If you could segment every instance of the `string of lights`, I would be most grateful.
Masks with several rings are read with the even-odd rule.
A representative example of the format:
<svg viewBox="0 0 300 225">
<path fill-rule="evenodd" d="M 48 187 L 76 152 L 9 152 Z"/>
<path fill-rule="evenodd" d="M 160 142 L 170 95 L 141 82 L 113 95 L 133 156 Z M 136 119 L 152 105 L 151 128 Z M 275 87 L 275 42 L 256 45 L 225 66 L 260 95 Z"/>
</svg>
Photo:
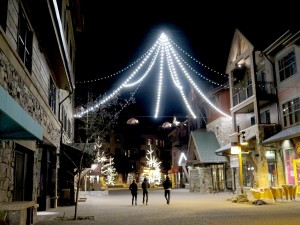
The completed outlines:
<svg viewBox="0 0 300 225">
<path fill-rule="evenodd" d="M 108 101 L 120 92 L 124 88 L 133 86 L 141 83 L 149 73 L 152 69 L 158 55 L 160 53 L 159 75 L 157 89 L 156 108 L 154 117 L 157 118 L 159 112 L 161 95 L 163 83 L 163 78 L 165 73 L 164 68 L 164 57 L 166 57 L 167 65 L 169 73 L 173 82 L 175 86 L 178 90 L 182 98 L 184 103 L 190 114 L 194 119 L 196 116 L 191 108 L 185 95 L 183 86 L 180 81 L 179 76 L 179 72 L 176 68 L 174 62 L 176 62 L 180 70 L 190 84 L 194 87 L 196 91 L 210 106 L 223 115 L 231 119 L 231 117 L 214 105 L 204 94 L 201 90 L 196 84 L 191 77 L 183 65 L 180 59 L 178 51 L 176 52 L 169 38 L 163 33 L 162 33 L 159 38 L 143 58 L 142 61 L 123 83 L 110 94 L 103 99 L 97 102 L 92 106 L 73 116 L 76 117 L 80 117 L 99 108 L 100 105 Z M 149 60 L 155 50 L 155 53 L 148 68 L 144 74 L 138 79 L 135 82 L 129 83 L 133 78 L 137 76 L 143 67 L 145 63 Z"/>
<path fill-rule="evenodd" d="M 186 55 L 201 66 L 211 71 L 212 72 L 213 72 L 224 77 L 228 78 L 228 75 L 217 71 L 201 62 L 192 56 L 187 52 L 177 45 L 174 41 L 170 40 L 171 43 L 183 53 Z"/>
<path fill-rule="evenodd" d="M 109 79 L 117 75 L 121 74 L 126 71 L 132 67 L 148 55 L 151 50 L 152 49 L 150 49 L 139 58 L 137 60 L 130 64 L 126 67 L 112 74 L 105 76 L 106 77 L 101 77 L 96 79 L 83 81 L 76 81 L 76 83 L 81 84 L 86 84 L 94 82 L 96 82 L 104 80 Z M 154 45 L 155 46 L 157 43 Z"/>
</svg>

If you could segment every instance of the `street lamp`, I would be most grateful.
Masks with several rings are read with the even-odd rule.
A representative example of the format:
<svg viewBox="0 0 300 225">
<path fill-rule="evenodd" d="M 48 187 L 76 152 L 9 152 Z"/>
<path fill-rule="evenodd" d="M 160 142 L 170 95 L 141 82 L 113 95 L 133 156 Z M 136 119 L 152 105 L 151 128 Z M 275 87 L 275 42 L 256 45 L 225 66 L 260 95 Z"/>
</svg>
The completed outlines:
<svg viewBox="0 0 300 225">
<path fill-rule="evenodd" d="M 243 194 L 243 173 L 242 164 L 243 166 L 242 159 L 242 151 L 241 146 L 249 145 L 248 144 L 245 137 L 245 133 L 244 131 L 242 132 L 238 132 L 234 134 L 231 138 L 231 154 L 234 155 L 238 155 L 239 167 L 239 176 L 240 182 L 241 194 Z"/>
</svg>

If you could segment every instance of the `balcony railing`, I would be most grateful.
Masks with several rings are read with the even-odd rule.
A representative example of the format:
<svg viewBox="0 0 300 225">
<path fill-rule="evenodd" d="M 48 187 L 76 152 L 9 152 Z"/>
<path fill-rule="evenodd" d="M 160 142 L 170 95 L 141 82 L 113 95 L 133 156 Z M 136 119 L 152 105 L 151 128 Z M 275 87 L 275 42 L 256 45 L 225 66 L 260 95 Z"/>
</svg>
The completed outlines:
<svg viewBox="0 0 300 225">
<path fill-rule="evenodd" d="M 252 84 L 251 84 L 246 87 L 243 87 L 243 89 L 236 93 L 233 97 L 233 106 L 235 106 L 246 100 L 248 98 L 252 96 L 253 95 L 252 88 Z M 257 90 L 258 94 L 262 96 L 267 95 L 274 95 L 276 94 L 276 90 L 275 86 L 273 82 L 257 82 Z"/>
<path fill-rule="evenodd" d="M 276 90 L 275 86 L 273 82 L 257 82 L 257 89 L 260 95 L 261 94 L 270 94 L 268 95 L 272 94 L 274 95 L 276 94 Z"/>
<path fill-rule="evenodd" d="M 233 106 L 235 106 L 244 101 L 248 98 L 252 96 L 253 94 L 252 88 L 252 84 L 251 84 L 246 87 L 245 87 L 234 95 L 233 98 Z"/>
</svg>

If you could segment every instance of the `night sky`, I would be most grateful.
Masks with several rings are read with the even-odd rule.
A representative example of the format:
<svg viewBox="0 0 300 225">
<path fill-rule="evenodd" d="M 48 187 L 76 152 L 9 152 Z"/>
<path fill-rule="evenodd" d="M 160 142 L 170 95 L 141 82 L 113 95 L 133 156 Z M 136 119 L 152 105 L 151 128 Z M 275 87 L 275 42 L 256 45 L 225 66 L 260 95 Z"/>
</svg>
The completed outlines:
<svg viewBox="0 0 300 225">
<path fill-rule="evenodd" d="M 212 1 L 201 7 L 201 1 L 180 1 L 180 4 L 175 1 L 159 1 L 164 3 L 153 1 L 140 1 L 140 4 L 121 4 L 116 1 L 105 2 L 101 1 L 90 1 L 82 0 L 82 12 L 84 16 L 85 30 L 78 36 L 76 70 L 77 70 L 76 85 L 77 95 L 88 95 L 81 90 L 84 88 L 98 94 L 110 93 L 126 75 L 125 73 L 113 76 L 112 78 L 82 85 L 82 81 L 97 79 L 111 75 L 133 63 L 147 51 L 159 37 L 162 32 L 166 33 L 176 44 L 202 63 L 221 73 L 225 73 L 228 54 L 235 29 L 239 29 L 256 47 L 255 41 L 259 40 L 259 44 L 266 48 L 286 31 L 299 28 L 299 19 L 297 19 L 296 7 L 292 7 L 288 12 L 283 13 L 278 10 L 285 8 L 280 5 L 277 6 L 273 4 L 272 9 L 256 4 L 252 7 L 246 6 L 246 1 L 235 4 L 231 10 Z M 124 118 L 134 117 L 138 119 L 145 118 L 153 120 L 154 109 L 153 105 L 155 100 L 156 86 L 155 75 L 149 76 L 135 96 L 137 103 L 125 110 L 123 114 Z M 182 105 L 180 96 L 175 91 L 173 83 L 164 84 L 168 94 L 162 99 L 163 105 L 158 122 L 170 121 L 174 115 L 183 120 L 188 113 Z M 224 77 L 211 72 L 199 65 L 196 69 L 204 75 L 217 82 L 222 83 L 226 81 Z M 288 6 L 288 0 L 284 5 Z M 202 79 L 198 79 L 200 84 Z"/>
</svg>

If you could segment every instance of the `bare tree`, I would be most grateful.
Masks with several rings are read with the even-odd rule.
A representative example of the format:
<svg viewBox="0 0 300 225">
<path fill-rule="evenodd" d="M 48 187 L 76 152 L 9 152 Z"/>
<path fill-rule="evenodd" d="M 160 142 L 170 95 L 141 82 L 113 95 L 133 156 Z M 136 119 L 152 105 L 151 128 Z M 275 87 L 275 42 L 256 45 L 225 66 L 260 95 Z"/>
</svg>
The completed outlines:
<svg viewBox="0 0 300 225">
<path fill-rule="evenodd" d="M 117 123 L 121 110 L 127 106 L 135 103 L 135 98 L 134 100 L 133 94 L 127 99 L 122 99 L 118 96 L 116 96 L 112 99 L 104 104 L 102 104 L 98 107 L 91 111 L 85 114 L 81 117 L 76 119 L 77 127 L 77 142 L 82 143 L 80 151 L 80 159 L 77 163 L 73 161 L 73 163 L 76 168 L 74 176 L 78 178 L 76 186 L 75 205 L 74 220 L 77 220 L 77 214 L 79 194 L 81 180 L 84 175 L 83 172 L 86 168 L 90 168 L 97 158 L 103 154 L 105 150 L 105 138 L 114 127 Z M 91 101 L 87 104 L 87 108 L 91 108 L 94 104 L 97 99 L 95 101 Z M 82 107 L 77 109 L 76 108 L 77 112 L 84 109 Z M 92 144 L 93 148 L 87 147 Z M 67 156 L 71 161 L 71 157 Z"/>
</svg>

